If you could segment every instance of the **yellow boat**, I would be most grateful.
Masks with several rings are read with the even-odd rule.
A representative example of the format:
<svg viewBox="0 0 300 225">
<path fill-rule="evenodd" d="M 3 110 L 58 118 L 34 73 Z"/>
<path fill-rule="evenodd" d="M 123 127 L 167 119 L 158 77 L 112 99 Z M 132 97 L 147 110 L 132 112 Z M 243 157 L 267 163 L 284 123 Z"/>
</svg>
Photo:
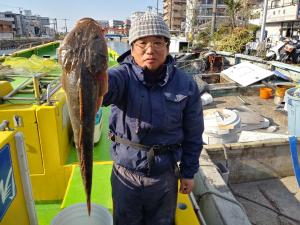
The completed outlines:
<svg viewBox="0 0 300 225">
<path fill-rule="evenodd" d="M 65 95 L 61 87 L 60 81 L 61 69 L 56 62 L 56 51 L 60 42 L 54 42 L 14 53 L 9 57 L 0 58 L 2 63 L 0 70 L 0 201 L 0 225 L 27 225 L 31 224 L 48 225 L 61 210 L 77 203 L 85 202 L 85 197 L 78 167 L 76 151 L 72 142 L 72 135 Z M 102 134 L 99 141 L 94 148 L 94 168 L 92 196 L 92 202 L 105 206 L 111 213 L 112 207 L 110 181 L 109 181 L 112 165 L 109 153 L 110 142 L 106 138 L 108 127 L 109 108 L 102 107 L 100 112 L 101 118 L 101 124 Z M 188 196 L 179 194 L 176 216 L 176 225 L 193 225 L 199 224 L 199 212 L 195 213 L 195 205 Z M 110 49 L 109 54 L 110 67 L 116 64 L 117 53 Z"/>
</svg>

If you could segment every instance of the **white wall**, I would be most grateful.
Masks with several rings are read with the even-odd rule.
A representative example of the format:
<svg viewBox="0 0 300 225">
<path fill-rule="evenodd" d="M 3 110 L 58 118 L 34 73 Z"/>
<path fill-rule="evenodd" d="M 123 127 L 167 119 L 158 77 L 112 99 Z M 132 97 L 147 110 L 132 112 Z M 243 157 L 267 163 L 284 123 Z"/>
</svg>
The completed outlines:
<svg viewBox="0 0 300 225">
<path fill-rule="evenodd" d="M 273 43 L 279 40 L 280 36 L 280 32 L 281 24 L 279 23 L 274 23 L 272 24 L 266 24 L 266 28 L 265 26 L 267 33 L 268 31 L 267 36 L 268 37 L 269 37 Z"/>
</svg>

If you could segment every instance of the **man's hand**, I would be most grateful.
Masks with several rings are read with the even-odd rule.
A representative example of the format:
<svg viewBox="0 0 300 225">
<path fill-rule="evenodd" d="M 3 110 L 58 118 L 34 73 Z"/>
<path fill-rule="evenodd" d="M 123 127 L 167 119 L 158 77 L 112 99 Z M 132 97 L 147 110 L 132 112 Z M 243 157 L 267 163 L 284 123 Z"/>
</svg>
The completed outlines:
<svg viewBox="0 0 300 225">
<path fill-rule="evenodd" d="M 187 179 L 181 178 L 180 181 L 180 193 L 184 194 L 188 194 L 192 191 L 194 184 L 194 179 Z"/>
</svg>

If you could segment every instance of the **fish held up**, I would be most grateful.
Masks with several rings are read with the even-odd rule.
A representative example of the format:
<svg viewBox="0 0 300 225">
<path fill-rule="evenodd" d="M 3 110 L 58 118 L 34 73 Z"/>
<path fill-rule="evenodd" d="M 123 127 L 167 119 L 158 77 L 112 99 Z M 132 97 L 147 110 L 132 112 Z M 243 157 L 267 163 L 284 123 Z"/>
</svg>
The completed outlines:
<svg viewBox="0 0 300 225">
<path fill-rule="evenodd" d="M 92 169 L 93 171 L 93 144 L 95 117 L 98 109 L 102 102 L 104 96 L 108 89 L 108 77 L 107 73 L 108 63 L 108 53 L 107 46 L 102 29 L 99 23 L 90 18 L 84 18 L 79 20 L 71 32 L 66 35 L 58 51 L 58 58 L 63 70 L 62 79 L 62 86 L 65 91 L 66 95 L 70 118 L 74 135 L 74 140 L 80 165 L 81 174 L 86 194 L 88 214 L 90 215 L 91 207 Z"/>
</svg>

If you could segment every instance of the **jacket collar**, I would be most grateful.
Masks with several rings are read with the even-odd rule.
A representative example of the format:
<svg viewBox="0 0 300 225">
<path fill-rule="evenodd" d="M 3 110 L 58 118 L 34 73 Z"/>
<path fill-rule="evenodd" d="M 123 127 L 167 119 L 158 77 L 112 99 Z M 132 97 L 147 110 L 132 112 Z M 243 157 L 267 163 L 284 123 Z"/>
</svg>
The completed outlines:
<svg viewBox="0 0 300 225">
<path fill-rule="evenodd" d="M 131 55 L 131 50 L 128 50 L 128 51 L 122 54 L 117 60 L 120 65 L 125 64 L 129 65 L 132 69 L 138 80 L 142 82 L 144 85 L 148 85 L 147 84 L 144 78 L 144 73 L 143 68 L 136 64 L 132 56 Z M 158 83 L 158 85 L 162 86 L 166 85 L 168 81 L 172 78 L 175 70 L 175 62 L 174 58 L 170 55 L 168 55 L 165 62 L 164 66 L 166 67 L 166 73 L 163 80 Z"/>
</svg>

